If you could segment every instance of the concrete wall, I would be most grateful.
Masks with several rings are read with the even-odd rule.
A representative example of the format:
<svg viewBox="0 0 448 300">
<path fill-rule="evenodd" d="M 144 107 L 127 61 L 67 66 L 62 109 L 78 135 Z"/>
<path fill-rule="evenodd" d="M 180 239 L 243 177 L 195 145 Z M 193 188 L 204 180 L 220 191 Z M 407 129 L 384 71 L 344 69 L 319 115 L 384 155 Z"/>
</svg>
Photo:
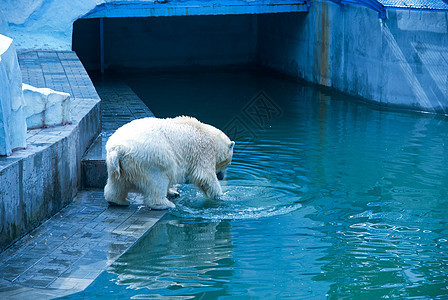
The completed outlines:
<svg viewBox="0 0 448 300">
<path fill-rule="evenodd" d="M 224 65 L 257 63 L 297 77 L 384 105 L 401 107 L 432 112 L 448 113 L 448 14 L 444 12 L 427 11 L 387 10 L 387 19 L 379 19 L 377 12 L 362 6 L 345 5 L 343 12 L 334 2 L 317 0 L 312 2 L 309 12 L 249 15 L 167 17 L 149 18 L 120 18 L 104 19 L 105 66 L 118 69 L 122 67 L 153 68 Z M 88 69 L 99 69 L 99 19 L 78 20 L 74 27 L 73 48 Z"/>
<path fill-rule="evenodd" d="M 114 17 L 141 17 L 209 15 L 251 14 L 296 11 L 303 11 L 308 9 L 303 0 L 199 0 L 172 0 L 166 1 L 144 0 L 70 0 L 1 0 L 0 12 L 4 17 L 4 21 L 0 23 L 0 33 L 4 23 L 9 27 L 10 36 L 15 40 L 17 49 L 61 50 L 66 51 L 71 49 L 73 23 L 78 19 L 83 18 Z"/>
<path fill-rule="evenodd" d="M 351 95 L 358 96 L 381 104 L 442 113 L 448 113 L 448 14 L 443 12 L 427 12 L 400 10 L 387 10 L 387 19 L 379 19 L 376 12 L 360 6 L 346 5 L 344 11 L 340 10 L 339 6 L 329 1 L 313 1 L 308 13 L 259 15 L 259 55 L 261 64 L 309 81 L 331 87 Z"/>
<path fill-rule="evenodd" d="M 116 68 L 127 67 L 134 68 L 158 68 L 196 66 L 207 66 L 245 64 L 255 63 L 257 58 L 257 20 L 256 15 L 230 15 L 226 16 L 195 16 L 144 18 L 116 18 L 104 19 L 104 52 L 105 68 Z M 87 69 L 99 69 L 99 19 L 85 19 L 76 21 L 74 26 L 73 47 Z"/>
<path fill-rule="evenodd" d="M 85 117 L 78 125 L 67 125 L 61 135 L 58 128 L 53 130 L 55 134 L 60 135 L 59 139 L 53 142 L 48 140 L 48 132 L 42 134 L 41 140 L 50 143 L 41 147 L 30 144 L 26 150 L 16 152 L 11 156 L 17 159 L 5 167 L 0 168 L 0 196 L 2 200 L 0 206 L 0 252 L 13 242 L 39 225 L 45 220 L 51 217 L 72 201 L 81 184 L 80 160 L 83 154 L 91 142 L 95 131 L 86 131 L 87 128 L 93 126 L 88 122 L 99 123 L 99 105 L 88 114 L 93 115 Z"/>
<path fill-rule="evenodd" d="M 13 153 L 9 164 L 0 168 L 0 196 L 1 200 L 0 209 L 0 252 L 20 237 L 34 229 L 44 221 L 52 216 L 72 201 L 81 184 L 80 162 L 83 154 L 99 130 L 91 130 L 92 126 L 98 128 L 99 120 L 99 103 L 77 125 L 67 125 L 61 133 L 59 128 L 52 129 L 58 138 L 54 141 L 48 140 L 49 132 L 39 133 L 42 137 L 33 137 L 49 144 L 39 147 L 32 143 L 25 149 Z M 29 134 L 33 134 L 32 130 Z"/>
</svg>

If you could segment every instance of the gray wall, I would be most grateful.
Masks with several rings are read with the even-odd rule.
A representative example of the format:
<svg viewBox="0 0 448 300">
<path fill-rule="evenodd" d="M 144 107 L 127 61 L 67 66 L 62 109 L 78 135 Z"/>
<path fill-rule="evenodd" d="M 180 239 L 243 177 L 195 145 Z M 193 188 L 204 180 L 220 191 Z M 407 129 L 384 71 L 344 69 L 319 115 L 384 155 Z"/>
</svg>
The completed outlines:
<svg viewBox="0 0 448 300">
<path fill-rule="evenodd" d="M 250 64 L 256 63 L 257 54 L 257 22 L 256 15 L 228 15 L 224 16 L 193 16 L 171 17 L 135 18 L 104 18 L 104 33 L 105 67 L 116 69 L 123 67 L 132 68 L 153 68 Z M 74 22 L 73 49 L 78 55 L 87 69 L 92 70 L 99 69 L 99 19 L 87 19 Z"/>
<path fill-rule="evenodd" d="M 359 96 L 378 103 L 434 112 L 448 112 L 448 38 L 447 13 L 439 12 L 426 12 L 402 10 L 388 10 L 387 19 L 380 19 L 375 11 L 359 6 L 346 5 L 345 11 L 340 11 L 339 6 L 331 2 L 323 1 L 313 1 L 308 14 L 275 14 L 259 16 L 259 55 L 261 64 L 309 81 L 331 87 L 354 96 Z"/>
<path fill-rule="evenodd" d="M 7 166 L 0 166 L 0 196 L 2 200 L 0 204 L 0 252 L 13 242 L 38 226 L 45 220 L 51 217 L 72 201 L 81 185 L 81 179 L 80 162 L 83 154 L 91 143 L 93 138 L 97 136 L 100 123 L 100 107 L 98 103 L 77 125 L 67 125 L 61 133 L 57 128 L 52 132 L 56 138 L 54 143 L 40 147 L 32 144 L 28 146 L 26 150 L 20 150 L 15 153 Z M 41 132 L 36 134 L 40 140 L 48 139 L 48 133 Z"/>
</svg>

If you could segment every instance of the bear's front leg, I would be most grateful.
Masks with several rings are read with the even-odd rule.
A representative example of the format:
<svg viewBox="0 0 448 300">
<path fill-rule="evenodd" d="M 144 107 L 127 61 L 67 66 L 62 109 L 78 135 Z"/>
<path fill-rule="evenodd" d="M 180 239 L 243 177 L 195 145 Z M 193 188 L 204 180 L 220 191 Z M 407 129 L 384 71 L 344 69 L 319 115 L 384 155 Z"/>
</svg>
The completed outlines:
<svg viewBox="0 0 448 300">
<path fill-rule="evenodd" d="M 195 179 L 194 182 L 197 187 L 209 198 L 213 198 L 213 199 L 217 198 L 223 194 L 222 191 L 221 185 L 220 185 L 215 173 L 213 172 L 209 172 L 205 174 L 203 175 L 206 175 Z"/>
<path fill-rule="evenodd" d="M 216 180 L 212 180 L 214 181 L 210 183 L 202 186 L 201 188 L 205 195 L 210 198 L 215 199 L 219 197 L 223 194 L 222 189 L 217 179 Z"/>
</svg>

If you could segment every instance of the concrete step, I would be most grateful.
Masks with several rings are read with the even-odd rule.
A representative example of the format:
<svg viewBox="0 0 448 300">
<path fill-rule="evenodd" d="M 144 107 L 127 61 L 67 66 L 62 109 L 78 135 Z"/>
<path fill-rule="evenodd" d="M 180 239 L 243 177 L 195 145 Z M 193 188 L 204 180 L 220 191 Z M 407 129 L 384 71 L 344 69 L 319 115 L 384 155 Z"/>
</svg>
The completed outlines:
<svg viewBox="0 0 448 300">
<path fill-rule="evenodd" d="M 114 131 L 103 131 L 93 143 L 86 153 L 84 157 L 81 162 L 82 182 L 82 188 L 85 189 L 100 188 L 104 188 L 107 180 L 107 170 L 105 161 L 106 157 L 106 153 L 105 146 L 108 139 Z"/>
<path fill-rule="evenodd" d="M 95 87 L 101 99 L 101 114 L 102 132 L 91 146 L 84 156 L 81 163 L 82 179 L 82 188 L 86 189 L 99 188 L 104 188 L 107 180 L 107 172 L 105 160 L 106 156 L 105 146 L 108 139 L 116 130 L 125 124 L 139 118 L 150 117 L 154 117 L 154 115 L 128 85 L 115 78 L 110 78 L 106 76 L 106 81 L 103 77 L 93 78 Z"/>
</svg>

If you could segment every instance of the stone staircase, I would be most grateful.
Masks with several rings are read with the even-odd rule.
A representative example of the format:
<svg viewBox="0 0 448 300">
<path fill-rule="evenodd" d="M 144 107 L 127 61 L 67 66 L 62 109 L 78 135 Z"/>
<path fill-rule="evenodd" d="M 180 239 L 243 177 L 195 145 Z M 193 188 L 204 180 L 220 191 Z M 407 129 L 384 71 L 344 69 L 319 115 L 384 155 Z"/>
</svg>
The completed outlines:
<svg viewBox="0 0 448 300">
<path fill-rule="evenodd" d="M 105 160 L 106 156 L 105 146 L 108 139 L 119 127 L 135 119 L 147 117 L 154 117 L 154 115 L 128 85 L 117 79 L 112 78 L 102 79 L 93 79 L 96 89 L 101 99 L 101 107 L 102 131 L 83 157 L 81 164 L 82 189 L 100 189 L 104 188 L 107 178 L 107 173 Z"/>
<path fill-rule="evenodd" d="M 107 172 L 105 160 L 106 156 L 105 145 L 108 139 L 113 132 L 109 132 L 103 131 L 92 144 L 86 153 L 81 162 L 81 167 L 82 189 L 99 189 L 104 188 L 107 178 Z"/>
</svg>

